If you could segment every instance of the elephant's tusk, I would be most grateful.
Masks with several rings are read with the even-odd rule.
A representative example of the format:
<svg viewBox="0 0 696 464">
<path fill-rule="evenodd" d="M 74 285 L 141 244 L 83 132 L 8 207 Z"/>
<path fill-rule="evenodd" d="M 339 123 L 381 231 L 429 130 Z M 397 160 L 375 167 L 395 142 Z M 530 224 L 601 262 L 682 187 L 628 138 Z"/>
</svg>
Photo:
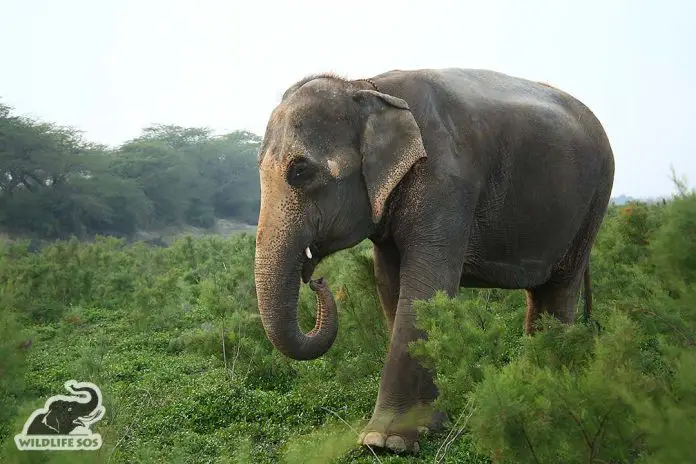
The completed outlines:
<svg viewBox="0 0 696 464">
<path fill-rule="evenodd" d="M 305 250 L 305 254 L 308 259 L 312 259 L 312 254 L 309 247 L 308 246 Z"/>
</svg>

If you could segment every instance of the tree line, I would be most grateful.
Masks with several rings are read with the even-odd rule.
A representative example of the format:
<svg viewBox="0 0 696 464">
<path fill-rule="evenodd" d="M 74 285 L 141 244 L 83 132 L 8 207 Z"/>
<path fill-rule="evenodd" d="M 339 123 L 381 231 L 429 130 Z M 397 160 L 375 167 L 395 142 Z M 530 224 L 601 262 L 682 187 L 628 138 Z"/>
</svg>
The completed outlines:
<svg viewBox="0 0 696 464">
<path fill-rule="evenodd" d="M 217 135 L 207 128 L 155 125 L 144 128 L 140 135 L 115 148 L 90 142 L 76 129 L 13 114 L 11 107 L 0 102 L 0 229 L 6 233 L 50 239 L 73 237 L 84 238 L 96 235 L 130 236 L 138 230 L 187 225 L 202 227 L 211 227 L 217 218 L 226 218 L 250 224 L 256 224 L 259 208 L 259 182 L 255 159 L 262 138 L 250 132 L 240 131 Z"/>
</svg>

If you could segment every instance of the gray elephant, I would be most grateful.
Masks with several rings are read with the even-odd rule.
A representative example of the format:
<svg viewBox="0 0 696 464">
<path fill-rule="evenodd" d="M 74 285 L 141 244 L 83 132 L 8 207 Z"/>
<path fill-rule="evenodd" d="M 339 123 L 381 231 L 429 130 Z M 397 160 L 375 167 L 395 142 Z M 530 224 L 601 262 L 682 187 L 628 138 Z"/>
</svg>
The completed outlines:
<svg viewBox="0 0 696 464">
<path fill-rule="evenodd" d="M 542 310 L 569 324 L 574 320 L 574 307 L 583 279 L 589 291 L 588 256 L 609 202 L 614 176 L 614 160 L 610 143 L 599 121 L 587 107 L 573 97 L 548 85 L 487 70 L 456 69 L 390 71 L 369 79 L 349 80 L 332 75 L 309 76 L 288 89 L 271 115 L 259 154 L 261 205 L 256 241 L 255 278 L 260 315 L 268 338 L 279 351 L 296 360 L 316 359 L 329 349 L 337 333 L 337 315 L 333 298 L 324 281 L 311 281 L 321 309 L 313 332 L 304 335 L 298 326 L 297 307 L 300 278 L 307 284 L 320 260 L 367 238 L 373 243 L 377 290 L 391 337 L 373 415 L 358 440 L 363 444 L 400 451 L 417 451 L 419 430 L 438 427 L 444 417 L 431 406 L 438 393 L 432 373 L 408 355 L 408 342 L 424 336 L 414 325 L 413 299 L 429 299 L 439 289 L 454 297 L 460 287 L 524 289 L 527 295 L 525 330 L 530 335 Z M 586 315 L 592 304 L 586 299 Z"/>
<path fill-rule="evenodd" d="M 26 435 L 67 435 L 79 426 L 85 427 L 101 418 L 104 413 L 104 408 L 101 404 L 101 396 L 96 390 L 88 386 L 78 386 L 74 383 L 67 383 L 65 388 L 76 396 L 69 397 L 62 395 L 48 401 L 44 407 L 44 411 L 34 416 L 26 431 Z"/>
</svg>

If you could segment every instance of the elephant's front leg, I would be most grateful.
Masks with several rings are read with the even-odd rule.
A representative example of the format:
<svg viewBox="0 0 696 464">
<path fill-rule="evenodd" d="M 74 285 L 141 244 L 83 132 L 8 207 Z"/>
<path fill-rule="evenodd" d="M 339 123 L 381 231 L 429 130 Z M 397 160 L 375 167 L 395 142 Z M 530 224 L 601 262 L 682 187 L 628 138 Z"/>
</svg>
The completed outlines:
<svg viewBox="0 0 696 464">
<path fill-rule="evenodd" d="M 378 296 L 386 319 L 389 337 L 390 341 L 392 333 L 398 305 L 400 288 L 400 259 L 398 251 L 392 241 L 385 244 L 374 245 L 373 249 L 374 263 L 374 272 Z"/>
<path fill-rule="evenodd" d="M 396 451 L 417 451 L 419 428 L 438 428 L 446 416 L 436 411 L 432 405 L 437 396 L 438 392 L 433 380 L 433 373 L 424 367 L 408 353 L 408 343 L 426 335 L 415 327 L 416 317 L 411 301 L 418 299 L 422 300 L 431 298 L 437 290 L 443 290 L 451 296 L 456 294 L 462 267 L 454 255 L 444 256 L 444 253 L 429 253 L 422 250 L 409 257 L 402 257 L 400 279 L 400 294 L 386 362 L 382 372 L 377 402 L 371 419 L 361 435 L 360 442 L 365 445 L 389 448 Z"/>
</svg>

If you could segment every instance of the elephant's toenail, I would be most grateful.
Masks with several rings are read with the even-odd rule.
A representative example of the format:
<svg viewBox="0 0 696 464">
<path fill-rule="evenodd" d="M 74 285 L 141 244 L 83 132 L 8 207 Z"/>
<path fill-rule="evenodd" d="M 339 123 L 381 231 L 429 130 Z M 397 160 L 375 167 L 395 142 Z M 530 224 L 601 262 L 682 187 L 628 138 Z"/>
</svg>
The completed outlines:
<svg viewBox="0 0 696 464">
<path fill-rule="evenodd" d="M 419 453 L 420 449 L 419 444 L 418 442 L 414 442 L 413 447 L 413 452 L 415 453 Z"/>
<path fill-rule="evenodd" d="M 394 451 L 401 452 L 406 451 L 406 446 L 405 442 L 403 438 L 399 436 L 390 436 L 386 441 L 386 446 L 390 449 Z"/>
<path fill-rule="evenodd" d="M 429 432 L 429 428 L 425 426 L 419 426 L 417 429 L 420 434 L 425 434 Z"/>
<path fill-rule="evenodd" d="M 373 446 L 381 448 L 385 447 L 385 436 L 378 432 L 368 432 L 362 439 L 361 441 L 363 445 Z"/>
</svg>

